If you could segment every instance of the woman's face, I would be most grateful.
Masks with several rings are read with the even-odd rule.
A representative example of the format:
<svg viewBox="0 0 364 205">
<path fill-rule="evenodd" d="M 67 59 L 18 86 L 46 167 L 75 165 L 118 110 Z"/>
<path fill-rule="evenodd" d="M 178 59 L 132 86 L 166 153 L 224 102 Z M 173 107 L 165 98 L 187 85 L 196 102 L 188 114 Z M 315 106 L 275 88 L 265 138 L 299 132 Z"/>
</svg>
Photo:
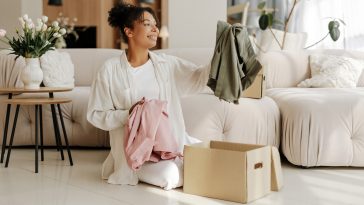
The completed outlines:
<svg viewBox="0 0 364 205">
<path fill-rule="evenodd" d="M 152 15 L 148 12 L 144 12 L 142 20 L 140 22 L 139 20 L 134 22 L 134 28 L 129 30 L 129 35 L 127 30 L 126 33 L 129 39 L 129 46 L 134 45 L 149 49 L 155 47 L 156 45 L 159 33 L 159 29 L 158 29 L 156 21 Z"/>
</svg>

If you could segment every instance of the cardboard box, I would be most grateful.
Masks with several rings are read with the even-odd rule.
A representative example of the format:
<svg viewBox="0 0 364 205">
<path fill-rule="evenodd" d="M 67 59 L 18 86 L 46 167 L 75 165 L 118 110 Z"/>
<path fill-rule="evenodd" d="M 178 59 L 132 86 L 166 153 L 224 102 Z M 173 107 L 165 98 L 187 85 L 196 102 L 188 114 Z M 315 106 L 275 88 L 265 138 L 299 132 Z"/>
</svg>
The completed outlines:
<svg viewBox="0 0 364 205">
<path fill-rule="evenodd" d="M 258 145 L 253 145 L 215 141 L 211 141 L 209 146 L 199 146 L 193 145 L 184 147 L 184 192 L 197 195 L 209 197 L 243 203 L 246 203 L 262 197 L 270 192 L 271 184 L 271 150 L 270 146 Z"/>
<path fill-rule="evenodd" d="M 247 89 L 243 91 L 242 97 L 253 98 L 258 99 L 262 98 L 265 94 L 266 85 L 264 69 L 262 68 L 260 72 L 257 75 L 253 83 Z"/>
</svg>

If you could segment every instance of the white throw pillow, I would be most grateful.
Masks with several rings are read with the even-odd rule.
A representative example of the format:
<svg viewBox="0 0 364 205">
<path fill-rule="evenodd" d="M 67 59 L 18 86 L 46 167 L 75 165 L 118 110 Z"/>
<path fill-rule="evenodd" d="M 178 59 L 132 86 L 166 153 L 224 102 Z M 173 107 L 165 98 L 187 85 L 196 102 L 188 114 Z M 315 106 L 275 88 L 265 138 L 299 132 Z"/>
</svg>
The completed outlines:
<svg viewBox="0 0 364 205">
<path fill-rule="evenodd" d="M 179 187 L 183 185 L 183 160 L 177 157 L 177 158 L 169 160 L 162 160 L 156 163 L 152 162 L 145 162 L 137 172 L 138 177 L 140 181 L 157 186 L 164 188 L 166 190 L 170 190 Z"/>
<path fill-rule="evenodd" d="M 46 87 L 74 87 L 74 66 L 71 59 L 69 53 L 56 51 L 49 51 L 43 55 L 40 59 L 41 65 L 43 72 L 43 82 Z"/>
<path fill-rule="evenodd" d="M 311 78 L 305 80 L 298 84 L 298 87 L 321 87 L 344 88 L 352 88 L 356 87 L 358 81 L 362 71 L 364 67 L 364 62 L 362 61 L 347 57 L 330 55 L 320 54 L 315 54 L 308 57 L 310 58 Z"/>
</svg>

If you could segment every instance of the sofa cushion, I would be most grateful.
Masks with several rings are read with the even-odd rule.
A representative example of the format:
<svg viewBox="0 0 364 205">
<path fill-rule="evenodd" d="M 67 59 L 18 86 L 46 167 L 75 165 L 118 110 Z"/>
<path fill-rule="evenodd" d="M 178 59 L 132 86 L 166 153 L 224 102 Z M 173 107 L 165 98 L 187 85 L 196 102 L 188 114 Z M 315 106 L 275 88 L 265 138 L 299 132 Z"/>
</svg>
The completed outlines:
<svg viewBox="0 0 364 205">
<path fill-rule="evenodd" d="M 309 58 L 312 77 L 303 81 L 298 84 L 298 87 L 322 87 L 345 88 L 355 88 L 358 82 L 360 76 L 364 67 L 364 61 L 360 61 L 352 58 L 341 56 L 330 55 L 322 54 L 312 54 Z"/>
<path fill-rule="evenodd" d="M 272 145 L 279 146 L 279 139 L 280 133 L 279 129 L 280 125 L 280 115 L 279 110 L 275 102 L 270 97 L 264 97 L 260 99 L 241 98 L 238 105 L 220 100 L 212 94 L 199 94 L 180 99 L 181 102 L 186 129 L 188 134 L 201 140 L 207 142 L 210 140 L 219 140 L 243 143 Z"/>
<path fill-rule="evenodd" d="M 273 98 L 277 103 L 281 112 L 282 130 L 282 140 L 281 147 L 286 158 L 295 165 L 309 166 L 364 166 L 364 105 L 364 88 L 347 89 L 317 88 L 277 88 L 267 90 L 267 95 Z"/>
<path fill-rule="evenodd" d="M 24 58 L 20 57 L 15 61 L 16 55 L 10 54 L 12 55 L 9 55 L 9 51 L 5 50 L 1 50 L 0 53 L 0 87 L 2 88 L 15 87 L 20 87 L 24 86 L 20 79 L 20 74 L 22 70 L 25 66 L 25 62 Z"/>
<path fill-rule="evenodd" d="M 304 51 L 298 50 L 294 52 L 290 51 L 272 51 L 265 53 L 260 53 L 258 58 L 264 68 L 266 75 L 266 85 L 267 89 L 271 88 L 275 88 L 296 87 L 297 84 L 303 80 L 309 78 L 310 74 L 308 63 L 308 54 Z"/>
</svg>

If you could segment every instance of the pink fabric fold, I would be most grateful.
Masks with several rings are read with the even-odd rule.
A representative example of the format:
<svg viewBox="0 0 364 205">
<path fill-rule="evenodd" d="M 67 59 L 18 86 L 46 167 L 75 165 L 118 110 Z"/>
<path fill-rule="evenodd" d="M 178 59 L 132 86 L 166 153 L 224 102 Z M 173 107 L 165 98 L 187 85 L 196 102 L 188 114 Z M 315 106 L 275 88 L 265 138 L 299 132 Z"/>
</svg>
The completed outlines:
<svg viewBox="0 0 364 205">
<path fill-rule="evenodd" d="M 147 161 L 157 162 L 161 160 L 172 159 L 178 156 L 183 156 L 178 150 L 177 140 L 173 134 L 166 110 L 167 106 L 167 102 L 158 100 L 146 100 L 144 97 L 134 108 L 128 119 L 127 124 L 125 127 L 124 150 L 127 162 L 131 169 L 136 170 Z"/>
</svg>

